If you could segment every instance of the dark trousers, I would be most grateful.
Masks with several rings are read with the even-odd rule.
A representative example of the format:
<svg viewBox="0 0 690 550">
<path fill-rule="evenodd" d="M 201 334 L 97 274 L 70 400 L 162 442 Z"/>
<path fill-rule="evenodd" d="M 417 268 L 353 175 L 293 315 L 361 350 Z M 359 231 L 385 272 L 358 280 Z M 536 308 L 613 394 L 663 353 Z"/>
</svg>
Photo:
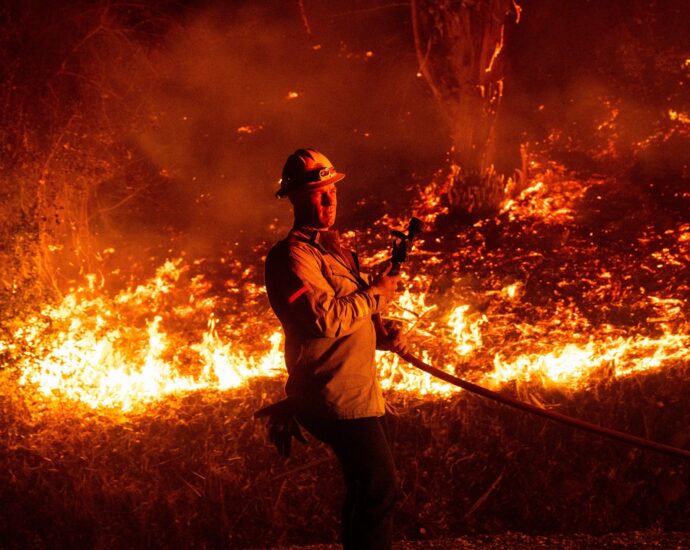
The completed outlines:
<svg viewBox="0 0 690 550">
<path fill-rule="evenodd" d="M 398 491 L 396 473 L 390 443 L 386 417 L 372 417 L 348 420 L 333 420 L 298 414 L 298 420 L 311 434 L 331 447 L 340 463 L 346 486 L 346 496 L 342 511 L 341 533 L 344 550 L 386 550 L 391 547 L 392 529 L 392 514 Z"/>
</svg>

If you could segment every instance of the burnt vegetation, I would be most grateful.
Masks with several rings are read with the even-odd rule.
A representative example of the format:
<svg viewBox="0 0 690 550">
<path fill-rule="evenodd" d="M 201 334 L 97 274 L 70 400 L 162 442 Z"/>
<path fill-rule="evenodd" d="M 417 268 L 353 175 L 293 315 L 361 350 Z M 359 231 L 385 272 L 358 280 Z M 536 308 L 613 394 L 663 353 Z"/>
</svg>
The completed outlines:
<svg viewBox="0 0 690 550">
<path fill-rule="evenodd" d="M 278 99 L 261 97 L 260 117 L 244 117 L 250 104 L 218 98 L 231 112 L 199 109 L 200 124 L 187 131 L 184 106 L 216 100 L 203 92 L 220 67 L 203 68 L 182 85 L 174 75 L 190 68 L 175 44 L 190 36 L 211 52 L 222 40 L 203 10 L 240 25 L 231 43 L 260 59 L 285 38 L 258 34 L 256 28 L 276 29 L 266 13 L 188 3 L 71 3 L 53 11 L 39 3 L 4 3 L 0 26 L 2 72 L 0 230 L 0 546 L 11 548 L 57 546 L 133 547 L 252 547 L 336 541 L 340 482 L 337 464 L 317 441 L 297 448 L 286 462 L 274 454 L 252 412 L 282 396 L 282 378 L 249 377 L 240 385 L 148 396 L 128 409 L 118 401 L 95 407 L 70 395 L 70 369 L 56 375 L 65 382 L 41 391 L 37 378 L 24 379 L 76 330 L 122 350 L 123 371 L 135 370 L 140 344 L 151 346 L 160 324 L 169 342 L 152 360 L 175 366 L 184 376 L 209 377 L 195 343 L 214 336 L 249 359 L 269 354 L 276 325 L 262 293 L 262 255 L 287 226 L 274 209 L 245 201 L 257 188 L 270 197 L 280 162 L 302 130 L 312 139 L 328 133 L 329 147 L 346 149 L 348 179 L 357 173 L 356 157 L 382 153 L 365 167 L 374 177 L 375 192 L 352 179 L 364 198 L 343 198 L 344 222 L 357 231 L 353 243 L 370 266 L 386 248 L 387 228 L 417 214 L 429 223 L 424 242 L 409 258 L 409 288 L 425 298 L 398 306 L 389 313 L 406 323 L 415 352 L 428 351 L 430 362 L 534 404 L 686 449 L 690 447 L 688 322 L 690 246 L 690 14 L 683 0 L 590 3 L 524 0 L 519 24 L 513 2 L 487 2 L 496 13 L 472 13 L 481 2 L 412 2 L 414 12 L 384 3 L 340 2 L 331 16 L 306 2 L 274 8 L 304 40 L 305 56 L 325 71 L 329 60 L 341 70 L 369 63 L 358 77 L 367 83 L 382 73 L 394 80 L 393 62 L 410 63 L 409 98 L 428 97 L 429 104 L 393 104 L 400 118 L 367 141 L 362 120 L 342 138 L 341 119 L 327 112 L 318 124 L 288 97 L 288 81 L 272 80 Z M 467 533 L 605 533 L 645 529 L 687 532 L 690 513 L 689 463 L 570 430 L 463 393 L 423 393 L 413 386 L 388 391 L 401 487 L 396 538 L 427 540 Z M 494 40 L 505 23 L 500 66 L 504 98 L 488 95 L 485 118 L 476 122 L 482 143 L 468 161 L 460 116 L 471 120 L 472 108 L 457 105 L 457 98 L 495 50 L 482 42 L 482 60 L 460 64 L 443 56 L 470 48 L 459 29 L 471 21 L 474 40 Z M 346 19 L 375 26 L 396 58 L 369 56 L 367 40 L 342 23 Z M 257 92 L 263 79 L 241 65 L 217 86 L 236 85 L 245 97 Z M 590 366 L 571 378 L 548 374 L 569 349 Z M 225 172 L 251 158 L 253 162 L 225 195 Z M 459 337 L 445 322 L 462 304 L 466 330 Z M 519 358 L 546 356 L 543 370 L 521 370 Z M 98 380 L 80 378 L 84 395 L 98 395 Z M 176 154 L 187 146 L 202 157 L 198 165 Z M 163 277 L 152 276 L 160 263 L 179 256 Z M 360 98 L 373 92 L 356 81 L 348 93 Z M 409 371 L 387 373 L 392 385 L 404 383 Z M 326 88 L 337 103 L 345 78 Z M 461 147 L 442 167 L 443 148 Z M 236 164 L 215 161 L 230 147 Z M 247 221 L 255 212 L 262 229 L 253 232 Z M 378 190 L 391 212 L 382 218 Z M 426 136 L 418 148 L 407 133 Z M 490 378 L 500 366 L 512 376 Z M 396 143 L 394 150 L 382 151 L 388 137 Z M 381 111 L 385 95 L 371 97 Z M 431 78 L 438 96 L 424 87 Z"/>
</svg>

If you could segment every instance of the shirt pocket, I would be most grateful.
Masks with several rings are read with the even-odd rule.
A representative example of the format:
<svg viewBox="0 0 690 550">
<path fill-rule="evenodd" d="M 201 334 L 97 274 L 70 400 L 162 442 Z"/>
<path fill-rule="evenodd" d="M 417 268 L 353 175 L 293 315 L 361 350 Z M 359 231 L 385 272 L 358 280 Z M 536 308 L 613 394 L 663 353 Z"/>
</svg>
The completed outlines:
<svg viewBox="0 0 690 550">
<path fill-rule="evenodd" d="M 326 274 L 329 281 L 335 291 L 337 297 L 348 295 L 360 289 L 361 288 L 356 279 L 355 275 L 350 272 L 346 267 L 342 265 L 336 260 L 332 258 L 329 258 L 325 263 L 327 273 Z"/>
</svg>

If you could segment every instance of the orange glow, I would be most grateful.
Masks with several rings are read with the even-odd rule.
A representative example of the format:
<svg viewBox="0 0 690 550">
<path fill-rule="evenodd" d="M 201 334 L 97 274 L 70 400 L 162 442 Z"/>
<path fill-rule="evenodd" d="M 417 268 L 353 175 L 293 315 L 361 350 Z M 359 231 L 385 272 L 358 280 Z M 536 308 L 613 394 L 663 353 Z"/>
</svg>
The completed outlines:
<svg viewBox="0 0 690 550">
<path fill-rule="evenodd" d="M 258 132 L 262 130 L 263 130 L 263 125 L 258 124 L 260 125 L 247 125 L 239 127 L 236 129 L 237 134 L 250 134 Z"/>
<path fill-rule="evenodd" d="M 205 389 L 225 389 L 239 386 L 254 376 L 276 376 L 282 373 L 281 333 L 275 329 L 267 334 L 270 351 L 260 356 L 250 354 L 219 337 L 216 330 L 217 321 L 211 312 L 208 317 L 208 325 L 199 342 L 186 343 L 180 334 L 172 334 L 166 328 L 166 320 L 162 314 L 147 315 L 147 311 L 155 311 L 176 288 L 183 270 L 180 260 L 166 262 L 149 281 L 106 298 L 92 276 L 87 287 L 77 289 L 67 295 L 59 305 L 46 307 L 40 316 L 30 319 L 15 332 L 15 338 L 24 345 L 40 351 L 39 355 L 28 355 L 21 364 L 23 371 L 20 383 L 35 388 L 46 395 L 77 400 L 94 407 L 112 407 L 128 411 L 139 405 L 175 392 Z M 192 316 L 196 310 L 212 310 L 213 300 L 194 301 L 193 284 L 186 291 L 187 302 L 172 306 L 171 316 L 184 319 Z M 143 316 L 143 322 L 123 325 L 120 319 Z M 12 348 L 13 344 L 2 342 L 3 346 Z"/>
<path fill-rule="evenodd" d="M 20 354 L 21 384 L 48 398 L 76 400 L 92 407 L 128 411 L 176 392 L 215 391 L 244 386 L 255 377 L 285 377 L 279 324 L 267 311 L 263 287 L 246 276 L 261 271 L 261 266 L 233 260 L 238 275 L 225 284 L 230 296 L 242 292 L 241 309 L 229 308 L 222 293 L 211 294 L 211 285 L 202 274 L 191 277 L 189 266 L 179 259 L 167 261 L 149 278 L 109 296 L 102 279 L 90 275 L 83 286 L 67 292 L 62 301 L 17 324 L 11 341 L 0 341 L 0 352 Z M 404 272 L 405 290 L 388 310 L 388 316 L 401 323 L 419 357 L 451 373 L 470 376 L 474 382 L 495 387 L 511 381 L 534 381 L 576 389 L 604 376 L 625 376 L 652 369 L 668 368 L 690 357 L 690 327 L 683 303 L 670 292 L 639 290 L 635 298 L 625 298 L 629 310 L 646 312 L 643 323 L 627 326 L 593 322 L 566 299 L 539 308 L 530 301 L 534 277 L 548 257 L 538 250 L 489 249 L 463 234 L 444 236 L 446 251 L 433 252 L 442 239 L 423 236 L 411 254 L 410 274 Z M 559 164 L 530 162 L 534 177 L 518 195 L 505 200 L 494 223 L 508 224 L 524 233 L 563 239 L 565 248 L 548 252 L 555 257 L 574 247 L 567 240 L 580 203 L 591 188 L 605 181 L 573 179 Z M 597 270 L 589 266 L 598 253 L 593 245 L 580 241 L 582 265 L 575 264 L 553 281 L 553 288 L 569 296 L 577 287 L 596 308 L 611 307 L 611 297 L 621 292 L 620 274 L 602 264 Z M 648 251 L 625 269 L 656 273 L 683 268 L 690 259 L 690 224 L 683 224 L 661 236 L 643 232 L 638 244 Z M 409 367 L 393 354 L 378 352 L 382 386 L 388 390 L 443 396 L 459 390 Z M 453 174 L 420 189 L 413 212 L 431 226 L 449 209 L 443 198 Z M 380 243 L 362 255 L 363 265 L 373 267 L 387 260 L 390 251 Z M 386 234 L 389 227 L 404 228 L 405 221 L 385 215 L 375 225 L 374 233 Z M 487 268 L 495 282 L 478 279 L 471 265 Z M 509 265 L 518 266 L 506 280 L 497 275 Z M 467 231 L 480 232 L 490 220 L 482 220 Z M 356 239 L 352 230 L 342 235 L 347 242 Z M 439 288 L 439 276 L 448 278 Z M 663 236 L 663 245 L 652 247 Z"/>
<path fill-rule="evenodd" d="M 690 114 L 673 110 L 669 110 L 668 112 L 670 120 L 681 122 L 685 124 L 690 124 Z"/>
<path fill-rule="evenodd" d="M 520 21 L 522 12 L 522 7 L 514 0 L 513 1 L 513 5 L 515 10 L 516 16 L 515 24 L 516 23 L 517 25 Z"/>
<path fill-rule="evenodd" d="M 500 54 L 503 48 L 504 44 L 504 30 L 505 26 L 503 25 L 501 29 L 499 42 L 495 46 L 494 51 L 487 67 L 484 71 L 488 73 L 491 72 L 494 64 L 496 60 Z"/>
</svg>

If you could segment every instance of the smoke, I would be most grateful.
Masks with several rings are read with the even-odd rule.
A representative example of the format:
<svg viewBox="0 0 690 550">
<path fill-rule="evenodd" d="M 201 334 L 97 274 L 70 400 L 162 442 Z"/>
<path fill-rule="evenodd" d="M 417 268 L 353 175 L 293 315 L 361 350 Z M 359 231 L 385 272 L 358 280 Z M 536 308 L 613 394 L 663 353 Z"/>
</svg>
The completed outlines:
<svg viewBox="0 0 690 550">
<path fill-rule="evenodd" d="M 128 90 L 127 99 L 110 103 L 110 119 L 138 113 L 137 129 L 119 137 L 138 160 L 131 173 L 100 188 L 100 210 L 107 213 L 109 223 L 101 225 L 104 243 L 112 233 L 132 239 L 164 239 L 174 233 L 181 248 L 200 255 L 241 239 L 254 242 L 286 230 L 291 222 L 290 204 L 273 198 L 285 158 L 299 147 L 315 147 L 324 153 L 347 177 L 341 185 L 338 226 L 346 227 L 365 223 L 374 211 L 377 217 L 386 201 L 405 202 L 404 188 L 416 178 L 424 179 L 442 165 L 448 145 L 438 111 L 418 73 L 408 25 L 409 13 L 403 5 L 383 6 L 376 2 L 352 12 L 353 2 L 340 1 L 313 7 L 307 2 L 302 15 L 297 3 L 269 2 L 257 7 L 248 1 L 239 7 L 209 7 L 188 11 L 164 36 L 124 63 L 110 63 L 109 79 Z M 125 188 L 145 188 L 141 194 L 122 203 Z"/>
<path fill-rule="evenodd" d="M 43 192 L 38 205 L 23 206 L 22 212 L 38 221 L 26 231 L 37 232 L 42 258 L 35 262 L 55 272 L 49 258 L 66 259 L 69 238 L 76 257 L 109 248 L 142 255 L 213 254 L 236 242 L 252 245 L 285 232 L 291 221 L 290 205 L 273 197 L 285 158 L 298 147 L 314 147 L 326 154 L 347 177 L 340 186 L 338 227 L 363 227 L 386 211 L 401 212 L 409 200 L 407 184 L 425 180 L 445 164 L 450 132 L 419 73 L 410 30 L 409 4 L 378 0 L 317 2 L 245 1 L 208 3 L 72 4 L 55 13 L 39 3 L 23 3 L 5 26 L 5 68 L 16 88 L 8 88 L 3 128 L 19 182 L 13 200 L 25 202 Z M 682 0 L 595 3 L 523 0 L 523 18 L 507 38 L 505 93 L 499 120 L 498 150 L 505 154 L 499 170 L 508 174 L 519 164 L 518 143 L 545 142 L 555 129 L 569 155 L 578 150 L 589 163 L 593 152 L 615 137 L 621 152 L 660 129 L 656 122 L 671 109 L 686 114 L 690 106 L 674 72 L 688 56 L 687 8 Z M 618 114 L 613 125 L 598 129 L 616 107 Z M 668 164 L 663 154 L 648 161 L 646 165 Z M 80 275 L 92 268 L 71 260 Z M 14 220 L 3 233 L 13 233 L 22 220 Z"/>
<path fill-rule="evenodd" d="M 553 154 L 574 168 L 609 170 L 614 167 L 622 172 L 636 160 L 640 147 L 650 136 L 667 133 L 673 129 L 668 119 L 668 110 L 684 112 L 690 108 L 686 87 L 690 82 L 684 65 L 690 46 L 689 5 L 681 0 L 654 2 L 647 0 L 619 0 L 608 2 L 563 2 L 559 0 L 523 0 L 524 18 L 507 39 L 508 70 L 500 129 L 504 142 L 510 140 L 548 143 Z"/>
</svg>

